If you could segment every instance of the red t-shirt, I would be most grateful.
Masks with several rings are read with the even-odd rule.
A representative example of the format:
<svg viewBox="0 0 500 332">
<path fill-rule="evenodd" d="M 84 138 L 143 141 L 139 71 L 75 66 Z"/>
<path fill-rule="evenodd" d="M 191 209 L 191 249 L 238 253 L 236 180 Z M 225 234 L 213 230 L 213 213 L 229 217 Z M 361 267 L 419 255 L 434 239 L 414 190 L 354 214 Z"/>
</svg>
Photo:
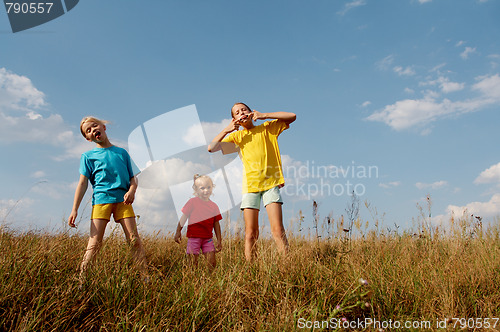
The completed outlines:
<svg viewBox="0 0 500 332">
<path fill-rule="evenodd" d="M 181 210 L 188 218 L 187 237 L 190 238 L 212 238 L 213 230 L 215 221 L 218 221 L 222 219 L 218 206 L 210 200 L 209 201 L 205 201 L 197 197 L 193 197 L 187 202 Z"/>
</svg>

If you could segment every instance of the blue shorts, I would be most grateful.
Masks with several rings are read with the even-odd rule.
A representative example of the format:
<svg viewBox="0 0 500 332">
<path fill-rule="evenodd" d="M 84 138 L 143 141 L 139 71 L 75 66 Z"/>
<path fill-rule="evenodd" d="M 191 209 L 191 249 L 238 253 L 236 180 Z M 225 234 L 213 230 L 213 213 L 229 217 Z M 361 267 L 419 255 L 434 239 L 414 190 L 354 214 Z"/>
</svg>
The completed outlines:
<svg viewBox="0 0 500 332">
<path fill-rule="evenodd" d="M 276 203 L 283 204 L 282 198 L 280 192 L 280 188 L 277 186 L 270 189 L 263 191 L 259 192 L 247 193 L 243 195 L 241 205 L 241 210 L 248 208 L 260 210 L 261 199 L 265 207 L 266 206 L 272 203 Z"/>
</svg>

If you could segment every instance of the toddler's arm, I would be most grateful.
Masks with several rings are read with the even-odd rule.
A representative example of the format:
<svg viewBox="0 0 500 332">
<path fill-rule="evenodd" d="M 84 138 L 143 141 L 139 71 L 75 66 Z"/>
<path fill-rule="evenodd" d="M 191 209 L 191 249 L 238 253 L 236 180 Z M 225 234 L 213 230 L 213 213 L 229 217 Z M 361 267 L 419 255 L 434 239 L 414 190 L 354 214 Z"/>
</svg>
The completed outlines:
<svg viewBox="0 0 500 332">
<path fill-rule="evenodd" d="M 217 248 L 216 246 L 217 251 L 221 251 L 222 249 L 222 243 L 221 230 L 219 221 L 215 221 L 214 224 L 214 230 L 216 235 L 217 241 Z"/>
<path fill-rule="evenodd" d="M 187 216 L 184 214 L 183 214 L 180 219 L 177 228 L 176 233 L 174 237 L 174 241 L 178 243 L 182 242 L 181 241 L 181 231 L 184 225 L 187 220 Z"/>
<path fill-rule="evenodd" d="M 72 211 L 68 219 L 68 225 L 71 227 L 76 227 L 75 222 L 76 218 L 78 214 L 78 209 L 84 196 L 88 186 L 88 179 L 85 175 L 80 175 L 80 178 L 75 191 L 74 200 Z"/>
</svg>

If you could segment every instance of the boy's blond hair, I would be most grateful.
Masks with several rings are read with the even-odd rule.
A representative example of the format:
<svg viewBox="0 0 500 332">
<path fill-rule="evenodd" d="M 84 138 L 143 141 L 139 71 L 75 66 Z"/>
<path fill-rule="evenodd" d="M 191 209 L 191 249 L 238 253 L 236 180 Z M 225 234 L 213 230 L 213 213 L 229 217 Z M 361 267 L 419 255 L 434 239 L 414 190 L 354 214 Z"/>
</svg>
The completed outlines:
<svg viewBox="0 0 500 332">
<path fill-rule="evenodd" d="M 92 116 L 85 116 L 81 121 L 80 126 L 80 130 L 83 137 L 86 138 L 86 136 L 83 130 L 83 125 L 87 122 L 91 121 L 96 122 L 103 125 L 110 123 L 106 120 L 102 120 Z"/>
</svg>

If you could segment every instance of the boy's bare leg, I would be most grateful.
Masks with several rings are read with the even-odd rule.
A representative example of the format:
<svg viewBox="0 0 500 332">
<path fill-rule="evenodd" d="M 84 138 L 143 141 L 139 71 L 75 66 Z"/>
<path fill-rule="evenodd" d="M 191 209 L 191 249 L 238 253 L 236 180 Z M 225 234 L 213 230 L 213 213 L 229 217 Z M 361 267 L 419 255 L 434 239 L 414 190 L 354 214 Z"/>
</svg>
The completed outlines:
<svg viewBox="0 0 500 332">
<path fill-rule="evenodd" d="M 271 203 L 266 206 L 266 208 L 271 227 L 271 231 L 276 244 L 277 244 L 278 250 L 281 254 L 287 254 L 289 246 L 288 243 L 285 230 L 283 225 L 282 214 L 282 204 L 278 203 Z"/>
<path fill-rule="evenodd" d="M 96 254 L 102 246 L 102 242 L 108 220 L 102 219 L 92 219 L 91 222 L 90 235 L 88 243 L 82 262 L 80 266 L 80 283 L 84 283 L 83 282 L 85 278 L 89 263 L 95 258 Z"/>
<path fill-rule="evenodd" d="M 255 209 L 246 208 L 243 212 L 245 224 L 245 257 L 247 261 L 251 261 L 256 258 L 257 254 L 256 249 L 256 242 L 259 236 L 258 218 L 259 214 L 259 210 Z"/>
<path fill-rule="evenodd" d="M 134 258 L 139 265 L 143 272 L 146 272 L 146 260 L 144 248 L 142 242 L 138 233 L 136 221 L 135 216 L 130 218 L 123 218 L 117 222 L 121 224 L 128 242 L 131 246 Z"/>
</svg>

